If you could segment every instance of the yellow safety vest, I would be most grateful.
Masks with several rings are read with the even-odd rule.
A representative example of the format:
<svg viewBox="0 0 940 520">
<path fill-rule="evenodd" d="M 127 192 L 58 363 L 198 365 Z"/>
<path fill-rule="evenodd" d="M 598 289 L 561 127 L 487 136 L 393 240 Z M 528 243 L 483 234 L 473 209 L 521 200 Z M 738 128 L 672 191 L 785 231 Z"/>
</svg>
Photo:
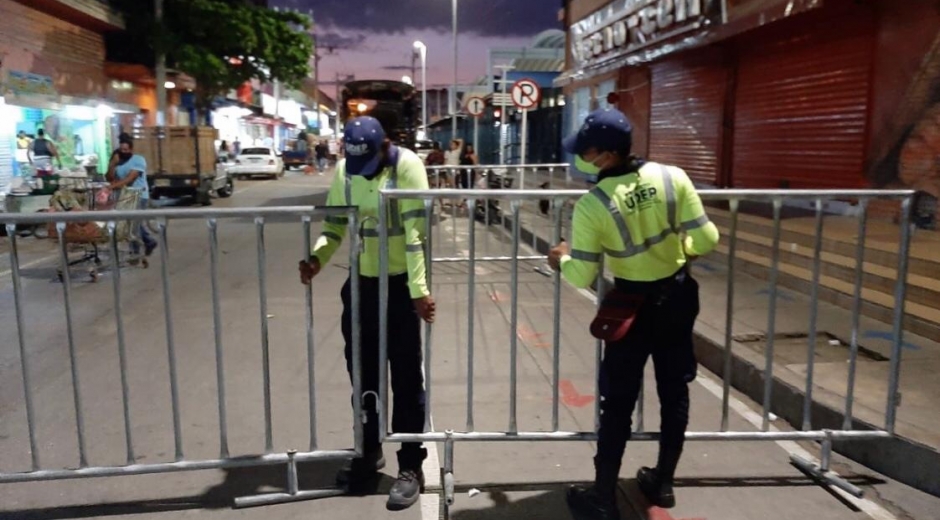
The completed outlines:
<svg viewBox="0 0 940 520">
<path fill-rule="evenodd" d="M 686 264 L 688 255 L 701 256 L 713 250 L 719 239 L 718 229 L 708 218 L 693 184 L 683 169 L 648 162 L 639 171 L 603 179 L 576 203 L 573 217 L 571 254 L 563 257 L 560 263 L 564 277 L 576 287 L 588 287 L 596 279 L 602 255 L 606 255 L 606 264 L 616 278 L 634 281 L 653 281 L 669 277 Z"/>
<path fill-rule="evenodd" d="M 334 179 L 327 198 L 326 206 L 357 206 L 359 211 L 360 232 L 363 248 L 360 258 L 360 275 L 366 277 L 378 277 L 380 273 L 378 219 L 379 189 L 429 189 L 427 175 L 423 162 L 414 152 L 400 147 L 397 165 L 387 167 L 371 180 L 361 176 L 347 176 L 345 172 L 345 158 L 338 162 Z M 392 276 L 407 273 L 411 296 L 416 299 L 430 294 L 427 285 L 424 248 L 426 211 L 424 201 L 413 199 L 391 199 L 389 205 L 388 225 L 389 229 L 388 273 Z M 327 264 L 340 245 L 346 233 L 348 221 L 346 217 L 328 216 L 325 220 L 322 232 L 311 253 L 323 265 Z"/>
</svg>

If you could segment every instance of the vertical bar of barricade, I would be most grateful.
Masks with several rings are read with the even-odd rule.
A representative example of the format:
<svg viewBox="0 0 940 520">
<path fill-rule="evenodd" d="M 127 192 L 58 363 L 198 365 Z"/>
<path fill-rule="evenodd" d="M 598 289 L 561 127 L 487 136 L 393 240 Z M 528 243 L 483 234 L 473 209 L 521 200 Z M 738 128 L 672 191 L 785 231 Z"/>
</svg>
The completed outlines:
<svg viewBox="0 0 940 520">
<path fill-rule="evenodd" d="M 217 220 L 212 218 L 207 220 L 209 232 L 210 260 L 210 274 L 213 317 L 216 370 L 219 425 L 220 447 L 220 458 L 228 458 L 229 452 L 227 437 L 227 418 L 222 335 L 222 323 L 219 293 L 218 270 L 218 248 Z"/>
<path fill-rule="evenodd" d="M 183 451 L 181 425 L 179 405 L 179 394 L 173 325 L 169 276 L 169 255 L 167 235 L 167 219 L 159 219 L 158 224 L 158 229 L 160 240 L 161 275 L 164 297 L 164 307 L 167 342 L 167 350 L 171 396 L 175 451 L 175 460 L 179 461 L 183 459 Z"/>
<path fill-rule="evenodd" d="M 361 324 L 360 267 L 361 239 L 359 232 L 359 222 L 356 208 L 350 208 L 347 215 L 348 223 L 348 232 L 350 239 L 349 255 L 350 273 L 350 295 L 352 347 L 354 431 L 356 454 L 363 454 L 364 445 L 363 405 L 362 386 L 362 349 Z M 381 346 L 384 339 L 387 322 L 382 326 L 383 320 L 387 313 L 387 298 L 383 299 L 385 309 L 380 316 L 380 355 L 383 359 L 387 353 Z M 383 282 L 387 293 L 387 254 L 385 263 L 381 264 L 386 274 L 380 280 L 380 294 Z M 380 421 L 379 435 L 382 440 L 385 434 L 384 422 Z M 384 362 L 380 366 L 379 375 L 386 375 Z M 384 415 L 384 410 L 379 406 L 379 413 Z M 385 386 L 380 386 L 380 390 L 384 391 Z"/>
<path fill-rule="evenodd" d="M 560 337 L 561 305 L 561 273 L 559 268 L 553 272 L 553 333 L 552 337 L 553 353 L 552 392 L 552 425 L 553 431 L 559 431 L 560 371 Z M 553 244 L 561 243 L 562 223 L 562 211 L 563 205 L 560 199 L 555 199 L 553 203 L 554 223 Z"/>
<path fill-rule="evenodd" d="M 855 385 L 859 347 L 858 340 L 862 299 L 862 287 L 864 279 L 864 258 L 867 228 L 867 215 L 868 199 L 863 198 L 859 200 L 858 233 L 856 248 L 854 288 L 852 311 L 850 354 L 849 361 L 845 407 L 845 411 L 843 419 L 843 429 L 847 430 L 851 428 L 853 411 Z"/>
<path fill-rule="evenodd" d="M 466 428 L 468 432 L 474 430 L 473 406 L 474 400 L 474 339 L 475 325 L 474 321 L 475 305 L 476 233 L 475 218 L 472 210 L 476 203 L 476 199 L 469 199 L 468 206 L 471 210 L 468 216 L 468 252 L 469 256 L 468 283 L 467 323 L 468 329 L 467 338 L 468 342 L 467 359 L 467 415 Z"/>
<path fill-rule="evenodd" d="M 305 320 L 307 355 L 308 389 L 308 404 L 309 408 L 308 415 L 310 441 L 309 446 L 310 451 L 316 451 L 318 443 L 317 436 L 316 389 L 314 338 L 314 325 L 313 306 L 312 283 L 304 286 L 305 306 Z M 311 233 L 311 218 L 308 214 L 302 217 L 303 243 L 304 250 L 302 258 L 309 259 L 312 252 Z"/>
<path fill-rule="evenodd" d="M 602 366 L 604 342 L 599 339 L 595 341 L 595 372 L 594 376 L 595 384 L 594 395 L 595 395 L 594 418 L 594 431 L 596 432 L 600 429 L 601 403 L 602 398 L 600 386 L 600 377 Z M 603 254 L 599 263 L 598 277 L 597 279 L 596 304 L 598 311 L 606 294 L 605 265 Z"/>
<path fill-rule="evenodd" d="M 822 252 L 824 216 L 822 199 L 816 199 L 815 237 L 813 263 L 813 269 L 811 285 L 808 346 L 807 353 L 807 370 L 803 409 L 803 420 L 802 429 L 806 431 L 812 429 L 812 405 L 814 373 L 816 346 L 818 339 L 817 327 L 818 319 L 818 297 L 821 272 L 821 256 Z"/>
<path fill-rule="evenodd" d="M 455 256 L 457 253 L 457 240 L 458 228 L 457 224 L 458 216 L 458 210 L 457 203 L 462 204 L 463 200 L 458 197 L 452 207 L 452 240 Z M 459 170 L 455 169 L 454 174 L 455 183 L 454 184 L 456 188 L 463 188 L 456 181 L 459 174 Z"/>
<path fill-rule="evenodd" d="M 56 224 L 60 257 L 67 336 L 75 413 L 77 438 L 80 462 L 80 467 L 87 467 L 87 457 L 85 449 L 83 411 L 79 380 L 74 334 L 73 318 L 71 310 L 71 280 L 69 270 L 67 244 L 65 235 L 67 226 L 61 222 Z"/>
<path fill-rule="evenodd" d="M 264 225 L 265 221 L 263 217 L 256 217 L 255 221 L 256 229 L 257 261 L 259 288 L 259 304 L 261 332 L 262 363 L 265 437 L 265 451 L 269 454 L 273 449 L 273 437 L 270 371 L 269 339 L 267 305 L 266 268 L 266 253 L 264 241 Z"/>
<path fill-rule="evenodd" d="M 513 220 L 512 224 L 511 277 L 510 353 L 510 407 L 509 432 L 517 433 L 517 365 L 518 343 L 517 339 L 518 333 L 518 260 L 520 244 L 520 205 L 518 200 L 514 199 L 510 202 Z"/>
<path fill-rule="evenodd" d="M 389 293 L 388 276 L 389 247 L 388 226 L 388 217 L 389 195 L 379 192 L 378 222 L 379 250 L 379 366 L 378 370 L 379 378 L 379 401 L 377 405 L 380 439 L 384 440 L 387 431 L 388 371 L 388 297 Z"/>
<path fill-rule="evenodd" d="M 430 323 L 424 322 L 425 329 L 424 344 L 425 349 L 424 356 L 425 398 L 425 422 L 424 429 L 426 432 L 431 430 L 431 399 L 432 387 L 431 383 L 432 371 L 431 356 L 432 358 L 432 335 L 433 329 Z M 432 287 L 433 279 L 433 253 L 432 244 L 430 241 L 430 221 L 426 221 L 425 235 L 428 237 L 425 259 L 426 271 L 426 278 L 429 289 Z M 433 199 L 428 199 L 424 201 L 426 212 L 433 208 Z M 454 225 L 456 230 L 456 213 Z"/>
<path fill-rule="evenodd" d="M 900 245 L 898 256 L 897 278 L 895 288 L 895 302 L 893 318 L 893 328 L 892 349 L 890 363 L 885 428 L 889 433 L 894 434 L 899 400 L 899 372 L 902 353 L 907 280 L 912 229 L 910 222 L 912 207 L 912 197 L 908 196 L 901 204 L 900 224 L 901 228 Z"/>
<path fill-rule="evenodd" d="M 127 460 L 127 464 L 133 464 L 135 459 L 132 436 L 129 396 L 129 387 L 127 377 L 127 359 L 121 299 L 121 270 L 117 236 L 116 223 L 112 221 L 107 223 L 107 229 L 109 234 L 113 276 L 112 280 L 118 348 L 124 422 Z M 128 224 L 133 228 L 133 223 Z"/>
<path fill-rule="evenodd" d="M 40 469 L 40 463 L 38 447 L 35 432 L 35 420 L 30 379 L 30 373 L 25 338 L 25 330 L 21 283 L 18 254 L 16 224 L 6 224 L 6 229 L 10 242 L 10 259 L 14 296 L 14 302 L 17 326 L 17 332 L 25 401 L 32 467 L 34 471 Z"/>
<path fill-rule="evenodd" d="M 735 272 L 735 259 L 737 243 L 737 231 L 739 212 L 739 199 L 730 199 L 729 206 L 731 217 L 727 266 L 726 294 L 725 339 L 722 376 L 723 381 L 721 431 L 727 431 L 729 427 L 729 410 L 732 366 L 733 328 Z"/>
<path fill-rule="evenodd" d="M 765 355 L 764 390 L 762 416 L 762 431 L 769 431 L 770 414 L 772 403 L 775 324 L 778 286 L 781 227 L 781 218 L 782 200 L 776 197 L 773 201 L 773 218 L 774 224 L 773 237 L 772 262 L 769 280 L 769 303 L 766 350 Z"/>
</svg>

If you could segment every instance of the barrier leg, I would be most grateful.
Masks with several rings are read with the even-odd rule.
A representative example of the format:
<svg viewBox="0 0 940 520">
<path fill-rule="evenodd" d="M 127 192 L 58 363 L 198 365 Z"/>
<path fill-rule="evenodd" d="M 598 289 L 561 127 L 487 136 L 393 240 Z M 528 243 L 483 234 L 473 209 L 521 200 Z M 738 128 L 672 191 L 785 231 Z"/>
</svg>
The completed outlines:
<svg viewBox="0 0 940 520">
<path fill-rule="evenodd" d="M 287 492 L 263 494 L 236 498 L 234 504 L 236 508 L 254 507 L 268 505 L 339 496 L 346 494 L 345 490 L 336 488 L 331 489 L 309 490 L 303 491 L 299 490 L 296 457 L 296 451 L 292 450 L 287 453 L 288 457 L 287 470 Z"/>
<path fill-rule="evenodd" d="M 830 464 L 832 448 L 832 430 L 825 430 L 826 438 L 822 441 L 822 445 L 820 463 L 816 464 L 794 454 L 790 454 L 790 463 L 809 476 L 824 484 L 838 488 L 857 498 L 862 498 L 864 495 L 864 491 L 834 472 L 830 470 Z"/>
<path fill-rule="evenodd" d="M 454 441 L 452 437 L 453 431 L 448 430 L 446 433 L 444 456 L 444 474 L 443 479 L 444 497 L 446 506 L 450 506 L 454 504 L 455 496 L 455 484 L 453 471 L 454 457 Z"/>
</svg>

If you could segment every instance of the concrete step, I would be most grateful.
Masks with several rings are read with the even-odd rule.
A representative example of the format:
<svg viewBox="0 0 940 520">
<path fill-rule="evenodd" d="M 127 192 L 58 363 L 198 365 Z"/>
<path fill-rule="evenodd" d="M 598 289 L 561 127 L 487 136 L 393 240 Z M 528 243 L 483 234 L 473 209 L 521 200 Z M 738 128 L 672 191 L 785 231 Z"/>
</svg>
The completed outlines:
<svg viewBox="0 0 940 520">
<path fill-rule="evenodd" d="M 908 300 L 905 306 L 905 330 L 935 341 L 940 341 L 940 309 L 935 305 L 926 305 Z M 887 293 L 863 286 L 861 310 L 862 314 L 887 324 L 892 323 L 895 304 L 893 293 Z M 823 273 L 820 277 L 819 299 L 849 309 L 853 303 L 853 283 Z M 780 285 L 808 295 L 811 289 L 812 270 L 781 261 L 778 280 Z M 736 253 L 737 269 L 760 279 L 768 280 L 771 260 L 769 255 L 755 253 L 739 249 Z M 728 253 L 728 243 L 722 243 L 715 250 L 716 260 L 726 260 Z"/>
<path fill-rule="evenodd" d="M 893 295 L 897 276 L 897 269 L 868 261 L 868 251 L 866 251 L 866 260 L 863 264 L 863 287 L 884 294 Z M 940 280 L 910 273 L 907 277 L 908 286 L 907 293 L 907 301 L 934 308 L 940 300 Z M 856 267 L 856 258 L 823 251 L 821 255 L 821 274 L 841 281 L 854 284 Z M 795 243 L 780 243 L 780 262 L 804 269 L 812 273 L 814 249 L 801 246 Z M 747 252 L 770 259 L 773 252 L 773 239 L 768 236 L 738 231 L 737 252 Z M 729 229 L 719 226 L 722 236 L 728 236 Z"/>
<path fill-rule="evenodd" d="M 898 261 L 899 232 L 897 226 L 873 218 L 869 220 L 865 259 L 870 264 L 896 269 Z M 940 243 L 940 234 L 919 230 L 913 237 L 908 273 L 931 279 L 940 279 L 940 259 L 933 252 Z M 822 247 L 824 252 L 854 259 L 857 239 L 857 224 L 852 217 L 827 217 L 824 223 Z M 816 242 L 814 217 L 784 219 L 781 224 L 781 243 L 806 248 L 811 252 Z M 760 216 L 738 213 L 738 231 L 770 238 L 773 234 L 773 221 Z M 711 219 L 721 227 L 730 228 L 731 216 L 729 211 L 709 206 L 707 211 Z"/>
</svg>

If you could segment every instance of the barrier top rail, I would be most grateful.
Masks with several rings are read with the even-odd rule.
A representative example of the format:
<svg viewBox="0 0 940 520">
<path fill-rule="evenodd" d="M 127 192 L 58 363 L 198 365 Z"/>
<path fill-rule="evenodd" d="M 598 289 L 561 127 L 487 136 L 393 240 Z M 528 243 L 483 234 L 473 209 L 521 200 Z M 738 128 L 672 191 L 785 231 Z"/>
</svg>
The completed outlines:
<svg viewBox="0 0 940 520">
<path fill-rule="evenodd" d="M 200 219 L 254 217 L 300 217 L 318 215 L 344 215 L 355 208 L 344 206 L 286 206 L 284 207 L 254 208 L 227 208 L 185 209 L 178 208 L 138 210 L 106 211 L 49 212 L 25 214 L 14 214 L 0 213 L 0 223 L 11 224 L 43 224 L 63 222 L 74 222 L 136 220 L 145 218 L 149 220 L 164 219 Z"/>
<path fill-rule="evenodd" d="M 480 165 L 440 165 L 428 166 L 425 168 L 429 171 L 447 169 L 445 170 L 462 169 L 556 169 L 567 168 L 571 165 L 567 163 L 556 163 L 552 164 L 506 164 L 502 165 L 498 164 Z"/>
<path fill-rule="evenodd" d="M 781 198 L 794 199 L 835 199 L 852 198 L 907 199 L 915 194 L 915 190 L 800 190 L 780 189 L 768 190 L 734 189 L 706 189 L 697 191 L 703 200 L 722 200 L 735 199 L 764 200 L 768 201 Z M 445 189 L 421 190 L 381 189 L 380 193 L 396 198 L 431 199 L 452 197 L 468 198 L 525 200 L 580 196 L 588 192 L 584 189 L 558 190 L 549 189 L 545 190 L 533 189 L 518 190 L 502 189 Z"/>
</svg>

